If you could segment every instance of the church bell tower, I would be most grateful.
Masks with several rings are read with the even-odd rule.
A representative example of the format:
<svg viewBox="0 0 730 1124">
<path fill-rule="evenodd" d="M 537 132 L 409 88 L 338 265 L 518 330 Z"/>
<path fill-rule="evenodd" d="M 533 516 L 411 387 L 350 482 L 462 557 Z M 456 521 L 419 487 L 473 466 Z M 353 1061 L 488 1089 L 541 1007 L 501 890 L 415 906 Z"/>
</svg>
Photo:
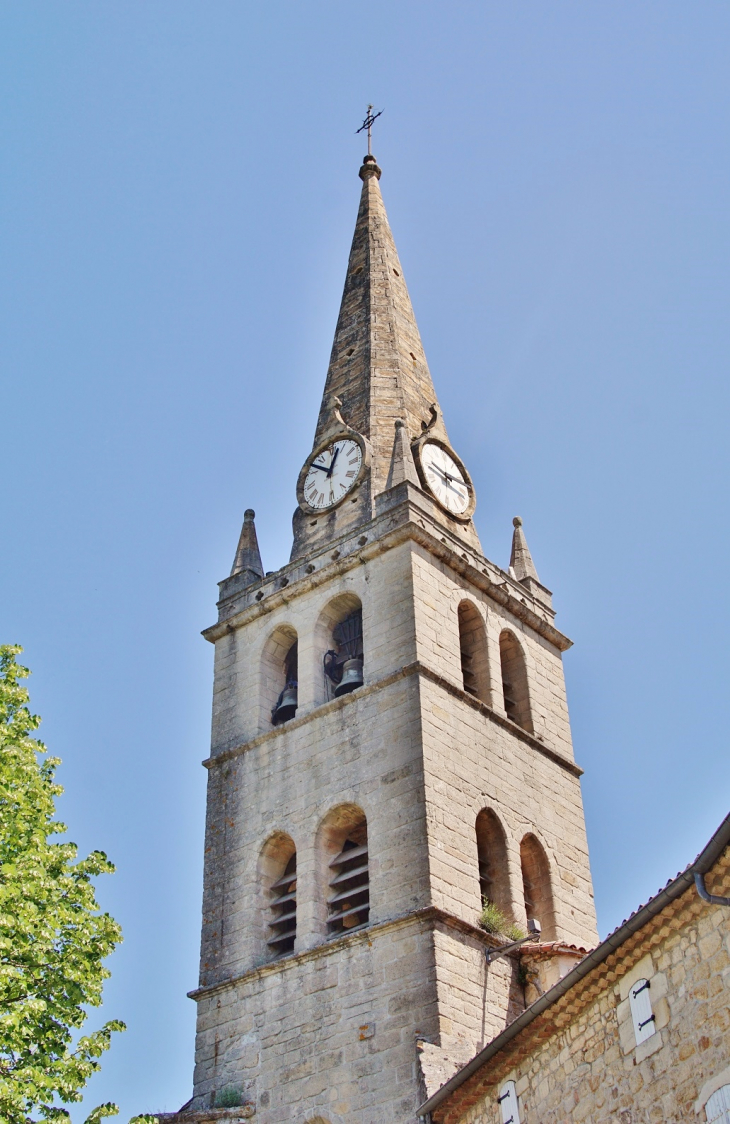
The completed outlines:
<svg viewBox="0 0 730 1124">
<path fill-rule="evenodd" d="M 359 171 L 363 188 L 314 443 L 299 474 L 291 560 L 277 573 L 263 574 L 252 511 L 247 511 L 232 572 L 220 585 L 219 620 L 203 634 L 215 645 L 215 680 L 208 790 L 202 940 L 194 1096 L 184 1111 L 253 1120 L 260 1124 L 414 1124 L 418 1105 L 521 1011 L 529 998 L 525 981 L 552 983 L 597 937 L 579 777 L 573 755 L 561 659 L 570 642 L 555 626 L 551 594 L 540 582 L 518 518 L 507 570 L 484 557 L 473 521 L 476 487 L 447 434 L 382 199 L 377 161 L 368 155 Z M 515 938 L 514 926 L 531 938 L 516 950 L 488 958 Z"/>
</svg>

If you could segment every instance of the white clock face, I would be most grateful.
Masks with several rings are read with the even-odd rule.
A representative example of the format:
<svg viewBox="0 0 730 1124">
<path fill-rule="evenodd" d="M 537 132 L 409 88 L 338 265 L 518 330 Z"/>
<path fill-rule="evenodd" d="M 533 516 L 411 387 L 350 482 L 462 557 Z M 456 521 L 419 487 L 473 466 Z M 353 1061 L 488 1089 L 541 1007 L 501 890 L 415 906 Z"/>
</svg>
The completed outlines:
<svg viewBox="0 0 730 1124">
<path fill-rule="evenodd" d="M 450 455 L 438 445 L 428 441 L 421 449 L 420 459 L 424 474 L 429 487 L 434 495 L 445 508 L 455 514 L 463 514 L 469 506 L 470 494 L 462 472 Z"/>
<path fill-rule="evenodd" d="M 339 502 L 351 489 L 357 481 L 362 463 L 362 450 L 357 442 L 348 438 L 338 439 L 317 455 L 309 467 L 304 481 L 304 497 L 311 508 L 325 509 Z"/>
</svg>

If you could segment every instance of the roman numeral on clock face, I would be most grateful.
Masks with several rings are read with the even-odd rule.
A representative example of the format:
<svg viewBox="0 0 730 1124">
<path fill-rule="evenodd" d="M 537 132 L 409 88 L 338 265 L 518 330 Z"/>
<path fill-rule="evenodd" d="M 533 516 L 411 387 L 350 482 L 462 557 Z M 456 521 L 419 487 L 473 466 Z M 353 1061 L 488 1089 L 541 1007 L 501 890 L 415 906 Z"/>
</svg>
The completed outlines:
<svg viewBox="0 0 730 1124">
<path fill-rule="evenodd" d="M 311 508 L 321 509 L 329 507 L 343 499 L 348 492 L 355 486 L 362 467 L 362 451 L 358 442 L 348 436 L 334 441 L 312 459 L 305 477 L 303 490 L 304 498 Z"/>
</svg>

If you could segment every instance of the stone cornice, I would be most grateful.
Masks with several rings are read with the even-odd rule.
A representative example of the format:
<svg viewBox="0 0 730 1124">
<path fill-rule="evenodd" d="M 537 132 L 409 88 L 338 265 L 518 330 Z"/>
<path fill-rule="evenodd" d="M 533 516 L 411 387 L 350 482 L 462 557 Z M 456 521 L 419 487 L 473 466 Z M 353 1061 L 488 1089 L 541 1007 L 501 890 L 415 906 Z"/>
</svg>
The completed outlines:
<svg viewBox="0 0 730 1124">
<path fill-rule="evenodd" d="M 355 931 L 323 942 L 305 950 L 287 955 L 216 983 L 199 987 L 187 993 L 189 998 L 197 1001 L 233 987 L 293 968 L 321 957 L 334 955 L 344 948 L 360 943 L 370 943 L 372 939 L 383 933 L 415 923 L 438 924 L 475 939 L 486 948 L 494 948 L 506 943 L 506 939 L 492 934 L 436 906 L 427 906 Z"/>
<path fill-rule="evenodd" d="M 414 676 L 419 676 L 433 683 L 474 710 L 478 711 L 489 721 L 507 730 L 511 734 L 576 777 L 582 776 L 583 771 L 580 766 L 543 741 L 460 688 L 419 661 L 414 661 L 392 673 L 362 687 L 357 690 L 316 707 L 304 714 L 238 745 L 219 751 L 203 761 L 204 768 L 216 767 L 248 752 L 265 742 L 281 737 L 287 732 L 302 727 L 314 720 L 357 703 L 358 699 L 368 696 L 400 680 Z"/>
<path fill-rule="evenodd" d="M 416 543 L 495 601 L 562 652 L 572 646 L 572 642 L 552 625 L 553 611 L 521 584 L 442 526 L 435 522 L 424 496 L 412 485 L 406 482 L 392 489 L 395 502 L 371 522 L 332 542 L 307 559 L 298 559 L 254 584 L 238 587 L 233 577 L 221 583 L 222 592 L 231 591 L 219 601 L 220 620 L 201 634 L 212 642 L 312 590 L 391 549 L 409 541 Z"/>
</svg>

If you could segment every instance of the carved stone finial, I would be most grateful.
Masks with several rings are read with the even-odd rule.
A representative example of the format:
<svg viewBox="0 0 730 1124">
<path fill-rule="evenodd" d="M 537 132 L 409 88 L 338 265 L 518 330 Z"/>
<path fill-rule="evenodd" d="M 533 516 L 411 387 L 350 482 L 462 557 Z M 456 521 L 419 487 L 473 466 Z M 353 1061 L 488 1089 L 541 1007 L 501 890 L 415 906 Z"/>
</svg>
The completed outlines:
<svg viewBox="0 0 730 1124">
<path fill-rule="evenodd" d="M 521 581 L 526 578 L 531 578 L 539 582 L 539 580 L 522 527 L 522 519 L 517 515 L 513 520 L 514 531 L 513 536 L 509 570 L 516 580 Z"/>
<path fill-rule="evenodd" d="M 386 484 L 386 490 L 406 481 L 420 488 L 420 484 L 412 454 L 406 426 L 402 419 L 395 419 L 395 436 L 390 468 Z"/>
<path fill-rule="evenodd" d="M 255 513 L 253 509 L 246 509 L 236 554 L 230 576 L 240 574 L 244 576 L 244 584 L 250 584 L 261 579 L 264 575 L 255 526 Z"/>
<path fill-rule="evenodd" d="M 381 177 L 382 172 L 375 159 L 375 157 L 370 154 L 364 157 L 363 163 L 359 170 L 359 176 L 363 181 L 367 178 L 374 176 L 379 180 Z"/>
</svg>

